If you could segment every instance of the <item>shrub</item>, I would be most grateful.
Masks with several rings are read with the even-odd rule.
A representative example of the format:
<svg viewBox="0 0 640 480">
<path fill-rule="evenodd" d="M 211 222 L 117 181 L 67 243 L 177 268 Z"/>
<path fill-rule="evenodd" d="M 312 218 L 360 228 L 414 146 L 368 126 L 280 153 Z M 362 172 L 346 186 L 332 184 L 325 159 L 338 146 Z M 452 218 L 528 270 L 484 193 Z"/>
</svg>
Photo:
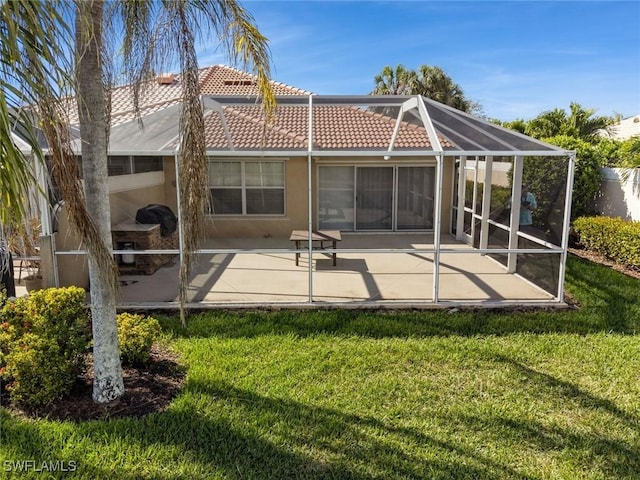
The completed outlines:
<svg viewBox="0 0 640 480">
<path fill-rule="evenodd" d="M 152 345 L 157 338 L 160 332 L 160 326 L 157 320 L 153 317 L 136 314 L 122 313 L 117 315 L 118 338 L 122 362 L 130 364 L 144 364 L 149 359 Z"/>
<path fill-rule="evenodd" d="M 0 368 L 3 380 L 7 382 L 7 388 L 13 401 L 29 407 L 41 407 L 68 393 L 76 380 L 85 368 L 85 356 L 90 342 L 88 313 L 84 305 L 85 293 L 83 289 L 76 287 L 46 289 L 34 292 L 28 296 L 6 301 L 0 308 Z"/>
<path fill-rule="evenodd" d="M 7 356 L 7 363 L 5 375 L 13 380 L 8 387 L 12 401 L 34 407 L 45 405 L 66 393 L 75 381 L 76 375 L 72 372 L 60 361 L 62 356 L 59 345 L 53 337 L 44 337 L 31 333 L 27 333 L 11 345 L 12 353 Z"/>
<path fill-rule="evenodd" d="M 579 243 L 588 249 L 597 252 L 618 263 L 628 265 L 640 269 L 640 222 L 627 221 L 617 218 L 599 216 L 597 217 L 581 217 L 575 220 L 573 224 L 574 231 L 579 237 Z"/>
<path fill-rule="evenodd" d="M 587 142 L 576 138 L 561 135 L 555 137 L 543 139 L 547 142 L 567 149 L 576 151 L 576 155 L 572 201 L 571 220 L 582 216 L 589 215 L 594 213 L 592 205 L 599 191 L 602 179 L 600 167 L 604 162 L 603 156 L 597 149 Z M 560 175 L 564 183 L 567 174 L 560 170 L 554 175 Z M 551 178 L 546 181 L 552 183 L 554 179 Z M 533 183 L 531 179 L 527 179 L 528 183 Z"/>
</svg>

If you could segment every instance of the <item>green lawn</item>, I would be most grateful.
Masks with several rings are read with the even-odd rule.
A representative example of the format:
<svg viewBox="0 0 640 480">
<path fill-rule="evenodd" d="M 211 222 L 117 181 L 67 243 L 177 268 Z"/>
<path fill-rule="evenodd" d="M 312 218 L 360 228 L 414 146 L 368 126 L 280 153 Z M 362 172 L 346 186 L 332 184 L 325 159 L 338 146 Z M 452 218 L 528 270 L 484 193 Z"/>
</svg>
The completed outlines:
<svg viewBox="0 0 640 480">
<path fill-rule="evenodd" d="M 244 313 L 207 313 L 191 317 L 187 331 L 182 331 L 177 318 L 162 318 L 167 341 L 180 353 L 188 371 L 186 387 L 164 413 L 136 420 L 93 421 L 79 424 L 19 419 L 1 410 L 0 476 L 10 477 L 5 460 L 63 461 L 76 462 L 77 472 L 57 473 L 54 478 L 271 479 L 324 478 L 349 479 L 398 478 L 637 479 L 640 473 L 640 282 L 571 256 L 568 263 L 567 281 L 570 294 L 583 305 L 579 310 L 520 312 L 491 311 L 379 313 L 351 311 Z M 19 478 L 49 478 L 46 473 L 30 473 Z"/>
</svg>

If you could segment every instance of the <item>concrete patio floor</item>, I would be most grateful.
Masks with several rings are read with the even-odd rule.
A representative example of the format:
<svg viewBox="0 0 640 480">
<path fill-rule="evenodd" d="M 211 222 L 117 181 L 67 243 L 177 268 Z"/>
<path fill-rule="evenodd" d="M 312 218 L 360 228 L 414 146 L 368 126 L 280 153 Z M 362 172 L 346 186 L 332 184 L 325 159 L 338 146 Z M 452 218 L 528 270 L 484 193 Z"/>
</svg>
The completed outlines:
<svg viewBox="0 0 640 480">
<path fill-rule="evenodd" d="M 361 249 L 433 249 L 433 234 L 345 234 L 337 249 L 359 250 L 354 252 L 338 252 L 336 267 L 328 253 L 315 250 L 312 258 L 313 304 L 346 305 L 389 303 L 407 306 L 433 306 L 433 253 L 408 252 L 394 253 L 362 252 Z M 284 251 L 294 248 L 288 240 L 268 238 L 264 239 L 218 239 L 207 242 L 202 249 L 273 249 L 277 251 L 265 253 L 209 253 L 200 255 L 189 288 L 189 303 L 200 306 L 261 305 L 309 305 L 309 265 L 307 253 L 301 254 L 299 266 L 295 266 L 295 254 Z M 440 266 L 439 301 L 445 304 L 543 303 L 554 301 L 554 296 L 516 275 L 510 274 L 498 262 L 477 253 L 442 253 Z M 178 257 L 151 275 L 121 275 L 122 290 L 121 305 L 175 306 L 178 296 Z M 443 248 L 470 252 L 471 248 L 448 235 L 443 235 L 441 242 Z"/>
</svg>

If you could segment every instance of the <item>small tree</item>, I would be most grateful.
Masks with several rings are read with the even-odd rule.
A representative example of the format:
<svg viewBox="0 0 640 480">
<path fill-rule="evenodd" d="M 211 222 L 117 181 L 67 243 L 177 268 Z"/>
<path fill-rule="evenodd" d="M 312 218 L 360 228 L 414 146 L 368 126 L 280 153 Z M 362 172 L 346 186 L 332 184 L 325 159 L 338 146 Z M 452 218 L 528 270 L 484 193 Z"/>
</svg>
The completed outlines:
<svg viewBox="0 0 640 480">
<path fill-rule="evenodd" d="M 615 120 L 611 117 L 601 116 L 594 116 L 596 110 L 583 108 L 579 103 L 571 102 L 569 110 L 569 114 L 564 110 L 557 108 L 553 110 L 545 112 L 527 123 L 525 133 L 530 136 L 540 139 L 561 136 L 573 137 L 593 144 L 599 141 L 599 131 L 612 124 Z"/>
<path fill-rule="evenodd" d="M 597 195 L 601 185 L 602 177 L 600 168 L 603 162 L 603 158 L 593 146 L 587 142 L 573 137 L 560 135 L 554 137 L 542 139 L 548 143 L 559 146 L 566 149 L 576 151 L 576 161 L 574 173 L 574 178 L 571 215 L 572 220 L 580 216 L 589 215 L 594 212 L 592 205 Z"/>
<path fill-rule="evenodd" d="M 123 68 L 135 86 L 133 94 L 136 110 L 142 83 L 156 70 L 177 58 L 183 86 L 179 165 L 181 214 L 180 223 L 186 241 L 180 272 L 180 303 L 184 307 L 188 281 L 197 248 L 203 235 L 208 187 L 203 116 L 199 93 L 199 72 L 195 50 L 199 35 L 217 34 L 231 59 L 256 73 L 258 93 L 267 118 L 271 119 L 275 110 L 275 99 L 269 80 L 269 53 L 266 39 L 258 30 L 251 16 L 235 1 L 168 0 L 161 2 L 149 0 L 78 0 L 74 2 L 34 2 L 30 0 L 0 1 L 0 31 L 3 35 L 0 59 L 0 134 L 4 164 L 8 157 L 15 172 L 4 175 L 0 168 L 0 186 L 6 181 L 12 190 L 3 193 L 0 213 L 14 212 L 25 185 L 34 178 L 12 139 L 13 130 L 18 124 L 26 132 L 41 128 L 47 141 L 54 177 L 64 196 L 72 224 L 79 233 L 88 251 L 92 305 L 95 374 L 93 399 L 105 403 L 124 394 L 116 331 L 117 269 L 112 255 L 106 166 L 109 123 L 112 58 L 106 51 L 108 40 L 122 40 Z M 69 127 L 60 95 L 68 95 L 77 100 L 83 162 L 84 191 L 78 175 L 76 159 L 69 140 Z M 24 115 L 18 118 L 10 113 L 13 106 L 36 105 L 41 122 Z M 38 136 L 32 135 L 34 150 L 39 151 Z M 110 30 L 103 18 L 113 18 Z M 64 21 L 75 20 L 75 29 Z M 11 209 L 4 203 L 12 200 Z M 22 96 L 23 87 L 29 96 Z"/>
</svg>

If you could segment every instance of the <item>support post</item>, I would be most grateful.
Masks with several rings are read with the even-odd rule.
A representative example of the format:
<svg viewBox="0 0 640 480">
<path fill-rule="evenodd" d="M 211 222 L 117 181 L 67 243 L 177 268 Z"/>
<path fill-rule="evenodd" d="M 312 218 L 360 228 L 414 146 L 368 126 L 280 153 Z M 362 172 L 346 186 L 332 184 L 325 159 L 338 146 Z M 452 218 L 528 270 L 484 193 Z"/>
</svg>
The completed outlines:
<svg viewBox="0 0 640 480">
<path fill-rule="evenodd" d="M 465 177 L 465 169 L 467 157 L 463 155 L 460 157 L 458 171 L 458 192 L 457 205 L 456 232 L 456 239 L 459 241 L 465 241 L 464 232 L 464 225 L 465 191 L 466 186 Z"/>
<path fill-rule="evenodd" d="M 433 284 L 432 299 L 434 303 L 439 303 L 439 277 L 440 255 L 441 241 L 440 243 L 441 229 L 441 222 L 442 198 L 443 190 L 442 186 L 443 182 L 444 154 L 440 153 L 437 157 L 436 176 L 435 208 L 434 229 L 434 243 Z"/>
<path fill-rule="evenodd" d="M 313 303 L 313 275 L 312 260 L 313 244 L 312 239 L 313 223 L 312 192 L 312 161 L 313 139 L 313 95 L 309 95 L 308 111 L 308 141 L 307 170 L 308 180 L 307 184 L 308 192 L 308 248 L 308 302 Z"/>
<path fill-rule="evenodd" d="M 480 249 L 487 249 L 488 245 L 489 229 L 489 225 L 488 221 L 490 216 L 491 208 L 492 173 L 493 163 L 493 156 L 485 156 L 485 173 L 483 181 L 484 182 L 482 203 L 481 224 L 480 243 L 479 245 Z"/>
<path fill-rule="evenodd" d="M 509 231 L 509 249 L 518 249 L 518 237 L 520 210 L 520 203 L 523 169 L 524 156 L 515 156 L 513 171 L 513 180 L 511 200 L 511 211 Z M 507 269 L 509 273 L 515 273 L 517 265 L 517 253 L 508 253 Z"/>
<path fill-rule="evenodd" d="M 571 213 L 572 197 L 574 177 L 576 153 L 572 151 L 569 155 L 565 203 L 565 208 L 563 224 L 562 243 L 562 251 L 559 271 L 558 294 L 557 300 L 561 303 L 564 299 L 564 284 L 566 269 L 566 263 L 568 247 Z"/>
<path fill-rule="evenodd" d="M 184 234 L 182 224 L 182 211 L 180 189 L 180 179 L 179 160 L 179 156 L 177 150 L 174 156 L 176 189 L 176 193 L 178 224 L 179 255 L 180 261 L 180 265 L 184 264 L 183 263 L 184 257 Z"/>
</svg>

